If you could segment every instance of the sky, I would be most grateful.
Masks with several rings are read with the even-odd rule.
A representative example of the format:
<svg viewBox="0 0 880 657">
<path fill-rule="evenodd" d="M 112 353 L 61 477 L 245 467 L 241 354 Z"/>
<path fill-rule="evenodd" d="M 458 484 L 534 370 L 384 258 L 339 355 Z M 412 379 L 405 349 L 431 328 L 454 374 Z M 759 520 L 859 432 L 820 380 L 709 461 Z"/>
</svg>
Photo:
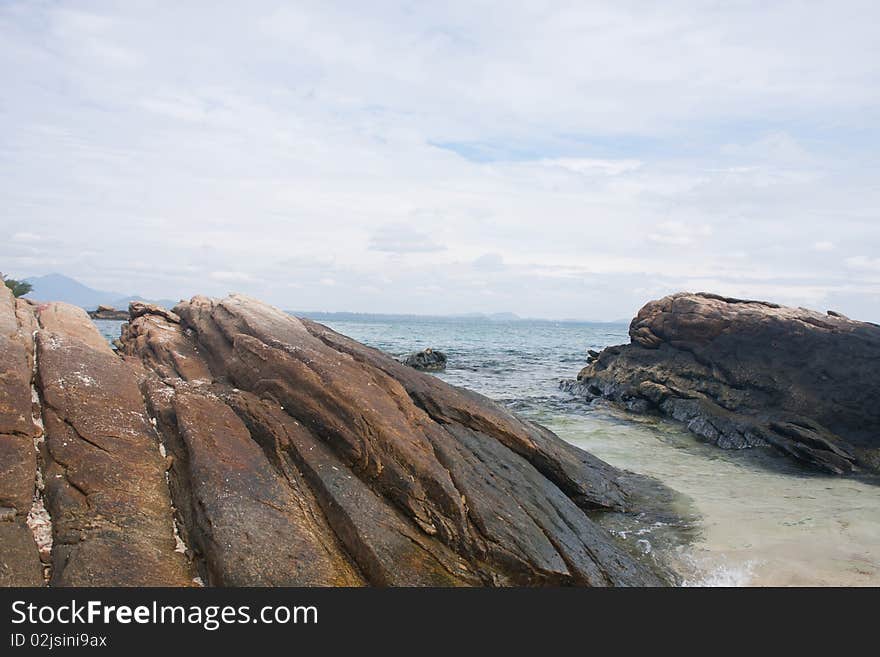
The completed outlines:
<svg viewBox="0 0 880 657">
<path fill-rule="evenodd" d="M 60 271 L 96 288 L 163 298 L 242 291 L 288 309 L 432 314 L 511 312 L 531 317 L 613 320 L 631 317 L 646 301 L 677 291 L 703 291 L 842 312 L 854 318 L 880 322 L 880 5 L 875 2 L 334 2 L 3 2 L 0 11 L 0 270 L 22 277 Z"/>
</svg>

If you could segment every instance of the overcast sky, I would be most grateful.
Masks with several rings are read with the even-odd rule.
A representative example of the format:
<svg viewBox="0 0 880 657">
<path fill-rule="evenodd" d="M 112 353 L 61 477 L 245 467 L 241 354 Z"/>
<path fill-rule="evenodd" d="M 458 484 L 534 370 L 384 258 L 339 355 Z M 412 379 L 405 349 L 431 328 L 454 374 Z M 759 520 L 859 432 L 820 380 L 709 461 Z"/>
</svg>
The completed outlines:
<svg viewBox="0 0 880 657">
<path fill-rule="evenodd" d="M 291 309 L 431 313 L 512 311 L 524 316 L 601 319 L 630 318 L 645 301 L 677 290 L 708 291 L 837 311 L 880 322 L 880 6 L 875 2 L 570 2 L 246 2 L 6 2 L 0 3 L 0 269 L 22 277 L 60 271 L 98 288 L 163 298 L 242 291 Z"/>
</svg>

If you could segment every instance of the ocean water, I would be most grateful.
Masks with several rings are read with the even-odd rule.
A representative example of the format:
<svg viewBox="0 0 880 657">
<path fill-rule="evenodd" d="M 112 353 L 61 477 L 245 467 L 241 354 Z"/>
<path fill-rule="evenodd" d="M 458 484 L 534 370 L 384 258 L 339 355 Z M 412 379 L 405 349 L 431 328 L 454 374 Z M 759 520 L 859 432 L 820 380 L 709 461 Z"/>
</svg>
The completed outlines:
<svg viewBox="0 0 880 657">
<path fill-rule="evenodd" d="M 875 479 L 846 479 L 814 473 L 767 450 L 726 451 L 702 442 L 676 424 L 660 419 L 629 414 L 602 402 L 589 404 L 559 389 L 560 379 L 573 378 L 585 363 L 587 350 L 628 342 L 627 325 L 537 321 L 494 322 L 482 320 L 321 320 L 324 325 L 396 357 L 431 346 L 448 354 L 448 370 L 435 375 L 452 384 L 471 388 L 552 429 L 561 437 L 616 466 L 656 478 L 674 491 L 674 517 L 602 515 L 598 519 L 644 557 L 670 566 L 683 584 L 696 586 L 801 585 L 880 585 L 880 483 Z M 120 322 L 99 322 L 99 327 L 110 340 L 118 336 Z"/>
</svg>

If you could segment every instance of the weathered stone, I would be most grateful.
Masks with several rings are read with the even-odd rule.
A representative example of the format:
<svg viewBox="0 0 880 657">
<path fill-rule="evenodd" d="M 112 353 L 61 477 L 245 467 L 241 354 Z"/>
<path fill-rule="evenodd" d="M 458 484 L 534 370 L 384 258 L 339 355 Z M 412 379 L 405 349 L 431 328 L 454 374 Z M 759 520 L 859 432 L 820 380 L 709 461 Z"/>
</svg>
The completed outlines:
<svg viewBox="0 0 880 657">
<path fill-rule="evenodd" d="M 389 375 L 402 385 L 415 404 L 426 412 L 432 420 L 442 425 L 455 423 L 492 436 L 507 447 L 526 459 L 548 479 L 554 483 L 579 505 L 585 508 L 626 510 L 631 507 L 629 499 L 634 491 L 621 481 L 619 471 L 588 453 L 560 439 L 546 428 L 518 417 L 499 404 L 473 391 L 448 385 L 436 378 L 404 366 L 380 351 L 361 344 L 317 323 L 302 318 L 302 323 L 310 332 L 333 348 Z"/>
<path fill-rule="evenodd" d="M 229 396 L 230 403 L 248 425 L 255 439 L 273 456 L 277 467 L 285 472 L 298 489 L 309 486 L 333 530 L 372 584 L 382 586 L 454 586 L 479 584 L 480 580 L 467 563 L 441 542 L 419 530 L 398 511 L 357 477 L 324 443 L 316 438 L 308 429 L 285 413 L 277 404 L 237 390 Z"/>
<path fill-rule="evenodd" d="M 118 349 L 121 354 L 138 358 L 148 365 L 162 378 L 171 378 L 178 377 L 188 381 L 201 381 L 210 382 L 213 378 L 210 370 L 205 362 L 200 356 L 198 347 L 180 330 L 177 316 L 156 306 L 132 303 L 131 309 L 132 317 L 131 321 L 123 327 Z"/>
<path fill-rule="evenodd" d="M 171 312 L 150 304 L 132 303 L 115 353 L 80 309 L 64 304 L 35 305 L 0 299 L 0 375 L 0 584 L 42 584 L 42 573 L 33 533 L 51 534 L 51 585 L 189 585 L 196 573 L 211 585 L 444 586 L 501 585 L 656 585 L 664 582 L 584 513 L 583 509 L 631 509 L 640 478 L 616 470 L 478 394 L 456 389 L 324 328 L 244 297 L 232 296 L 219 301 L 197 296 Z M 42 457 L 45 496 L 33 498 L 37 461 L 33 441 L 40 429 L 31 419 L 31 375 L 34 361 L 45 436 Z M 50 542 L 40 539 L 48 559 Z M 36 330 L 36 351 L 29 343 Z"/>
<path fill-rule="evenodd" d="M 0 522 L 0 587 L 35 587 L 44 585 L 41 562 L 34 541 L 33 535 L 22 517 L 18 516 L 13 519 L 5 522 Z"/>
<path fill-rule="evenodd" d="M 156 434 L 146 415 L 143 399 L 132 371 L 111 349 L 82 311 L 51 304 L 39 312 L 42 329 L 37 334 L 38 381 L 46 433 L 45 459 L 46 502 L 53 521 L 52 586 L 181 586 L 190 584 L 192 576 L 182 554 L 175 551 L 171 505 Z"/>
<path fill-rule="evenodd" d="M 422 351 L 409 354 L 402 361 L 403 364 L 418 370 L 425 371 L 441 371 L 446 368 L 447 360 L 447 356 L 442 352 L 429 348 Z"/>
<path fill-rule="evenodd" d="M 88 316 L 93 319 L 106 320 L 127 320 L 129 317 L 129 313 L 124 310 L 118 310 L 112 306 L 104 305 L 99 305 L 96 310 L 87 312 Z"/>
<path fill-rule="evenodd" d="M 101 352 L 112 353 L 109 343 L 96 329 L 84 310 L 74 305 L 59 302 L 40 305 L 37 310 L 40 327 L 45 330 L 76 339 Z"/>
<path fill-rule="evenodd" d="M 179 323 L 179 317 L 174 313 L 160 306 L 140 301 L 132 301 L 129 305 L 129 315 L 132 320 L 145 315 L 152 315 L 161 317 L 170 322 L 175 324 Z"/>
<path fill-rule="evenodd" d="M 826 471 L 839 474 L 861 469 L 880 470 L 880 387 L 877 383 L 876 364 L 880 359 L 880 326 L 848 319 L 836 313 L 825 314 L 758 301 L 746 301 L 709 294 L 678 293 L 645 305 L 630 326 L 631 345 L 606 349 L 582 370 L 572 390 L 590 397 L 603 396 L 636 411 L 655 411 L 682 422 L 694 433 L 724 448 L 740 448 L 772 445 L 784 453 Z"/>
<path fill-rule="evenodd" d="M 244 297 L 234 296 L 218 301 L 198 297 L 174 309 L 181 319 L 181 329 L 191 337 L 210 366 L 218 387 L 269 453 L 283 452 L 304 475 L 337 535 L 368 578 L 375 583 L 616 584 L 656 584 L 661 580 L 633 560 L 577 507 L 625 509 L 629 501 L 618 471 L 562 441 L 546 429 L 521 420 L 479 395 L 456 389 L 320 327 Z M 393 572 L 387 561 L 396 558 L 413 564 L 412 572 Z M 230 387 L 248 391 L 257 400 L 242 405 L 241 394 Z M 400 537 L 420 536 L 418 547 Z M 503 496 L 492 486 L 506 481 Z M 495 522 L 498 514 L 520 519 Z M 371 524 L 383 529 L 364 533 Z"/>
<path fill-rule="evenodd" d="M 205 560 L 209 583 L 226 586 L 353 586 L 363 582 L 345 555 L 338 547 L 307 488 L 292 486 L 271 464 L 242 421 L 225 403 L 208 391 L 182 386 L 174 391 L 172 403 L 179 435 L 186 453 L 185 472 L 177 470 L 185 464 L 174 464 L 174 475 L 188 477 L 191 511 L 188 538 Z"/>
<path fill-rule="evenodd" d="M 37 467 L 36 454 L 33 441 L 39 431 L 33 420 L 31 387 L 32 373 L 31 349 L 32 337 L 24 309 L 20 309 L 8 288 L 0 285 L 0 506 L 4 510 L 0 522 L 0 586 L 35 586 L 44 584 L 35 538 L 25 523 L 33 502 Z"/>
</svg>

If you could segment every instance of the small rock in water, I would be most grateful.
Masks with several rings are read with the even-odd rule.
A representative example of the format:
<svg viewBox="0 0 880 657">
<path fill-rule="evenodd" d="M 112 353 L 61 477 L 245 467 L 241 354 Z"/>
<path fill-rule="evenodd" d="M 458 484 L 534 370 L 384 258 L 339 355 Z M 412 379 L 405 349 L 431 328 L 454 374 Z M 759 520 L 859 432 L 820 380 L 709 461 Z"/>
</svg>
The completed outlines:
<svg viewBox="0 0 880 657">
<path fill-rule="evenodd" d="M 443 352 L 434 350 L 430 347 L 422 351 L 410 354 L 404 358 L 402 362 L 406 365 L 418 370 L 427 371 L 438 371 L 446 369 L 447 357 Z"/>
</svg>

